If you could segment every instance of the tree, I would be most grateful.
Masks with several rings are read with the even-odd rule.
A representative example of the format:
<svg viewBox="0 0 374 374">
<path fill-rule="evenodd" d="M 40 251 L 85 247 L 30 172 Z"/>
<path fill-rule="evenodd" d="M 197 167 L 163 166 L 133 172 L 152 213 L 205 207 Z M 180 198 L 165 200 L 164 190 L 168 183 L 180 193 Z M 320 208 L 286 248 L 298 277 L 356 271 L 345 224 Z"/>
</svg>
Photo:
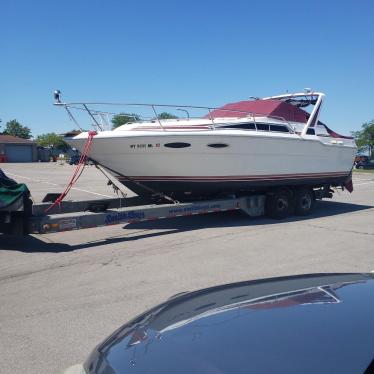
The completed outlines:
<svg viewBox="0 0 374 374">
<path fill-rule="evenodd" d="M 10 135 L 15 136 L 20 138 L 29 139 L 31 138 L 31 131 L 28 127 L 24 126 L 23 126 L 15 119 L 12 120 L 7 122 L 5 128 L 3 132 L 4 135 Z"/>
<path fill-rule="evenodd" d="M 69 146 L 63 139 L 63 137 L 57 134 L 53 133 L 48 133 L 37 136 L 36 141 L 37 145 L 45 147 L 50 147 L 56 149 L 58 149 L 64 152 L 66 152 L 69 147 Z"/>
<path fill-rule="evenodd" d="M 178 117 L 170 113 L 166 112 L 163 112 L 158 115 L 159 120 L 160 119 L 177 119 Z"/>
<path fill-rule="evenodd" d="M 374 147 L 374 120 L 371 121 L 363 124 L 362 126 L 362 130 L 358 131 L 356 131 L 352 133 L 355 138 L 357 146 L 359 151 L 363 151 L 368 150 L 370 158 L 372 155 L 372 151 Z"/>
<path fill-rule="evenodd" d="M 112 123 L 112 128 L 114 129 L 130 122 L 135 122 L 140 120 L 140 116 L 138 114 L 132 113 L 121 113 L 113 116 L 111 121 Z"/>
</svg>

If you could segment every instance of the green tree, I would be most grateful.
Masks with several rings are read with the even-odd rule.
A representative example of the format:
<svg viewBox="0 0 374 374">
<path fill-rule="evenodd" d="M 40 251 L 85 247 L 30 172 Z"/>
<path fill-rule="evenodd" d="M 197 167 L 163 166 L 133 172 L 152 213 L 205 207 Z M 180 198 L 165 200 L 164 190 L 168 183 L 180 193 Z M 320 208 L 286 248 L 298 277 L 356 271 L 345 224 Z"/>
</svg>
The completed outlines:
<svg viewBox="0 0 374 374">
<path fill-rule="evenodd" d="M 58 149 L 64 152 L 66 152 L 69 147 L 69 146 L 63 139 L 63 137 L 57 134 L 53 133 L 48 133 L 37 136 L 36 141 L 37 145 L 45 147 L 51 147 L 55 149 Z"/>
<path fill-rule="evenodd" d="M 368 150 L 369 154 L 369 156 L 372 156 L 372 151 L 374 147 L 374 120 L 371 121 L 366 123 L 362 124 L 362 128 L 360 131 L 356 131 L 352 133 L 355 138 L 356 143 L 359 151 L 363 151 Z"/>
<path fill-rule="evenodd" d="M 130 122 L 135 122 L 140 120 L 140 116 L 138 114 L 132 113 L 121 113 L 113 116 L 111 121 L 112 123 L 112 128 L 114 129 Z"/>
<path fill-rule="evenodd" d="M 4 135 L 10 135 L 15 136 L 20 138 L 29 139 L 31 138 L 31 131 L 29 127 L 23 126 L 15 119 L 12 120 L 7 122 L 5 128 L 3 132 Z"/>
<path fill-rule="evenodd" d="M 163 112 L 158 115 L 159 120 L 160 119 L 177 119 L 178 117 L 170 113 L 166 112 Z"/>
</svg>

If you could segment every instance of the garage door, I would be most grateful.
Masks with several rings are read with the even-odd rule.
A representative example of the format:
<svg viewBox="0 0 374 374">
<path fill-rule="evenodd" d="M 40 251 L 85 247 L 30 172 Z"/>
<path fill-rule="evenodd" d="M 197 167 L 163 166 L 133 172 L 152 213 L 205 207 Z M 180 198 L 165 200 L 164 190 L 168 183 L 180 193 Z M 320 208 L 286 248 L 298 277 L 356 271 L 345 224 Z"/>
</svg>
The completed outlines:
<svg viewBox="0 0 374 374">
<path fill-rule="evenodd" d="M 6 157 L 8 162 L 32 162 L 32 148 L 34 147 L 27 145 L 6 145 L 5 150 Z"/>
</svg>

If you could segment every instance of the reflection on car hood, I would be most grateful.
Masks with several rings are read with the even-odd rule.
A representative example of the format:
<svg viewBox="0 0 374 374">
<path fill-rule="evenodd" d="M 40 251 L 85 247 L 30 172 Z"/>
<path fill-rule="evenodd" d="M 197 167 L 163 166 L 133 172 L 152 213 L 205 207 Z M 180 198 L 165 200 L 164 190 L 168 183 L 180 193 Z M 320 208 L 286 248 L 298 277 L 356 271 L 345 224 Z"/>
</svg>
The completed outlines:
<svg viewBox="0 0 374 374">
<path fill-rule="evenodd" d="M 210 373 L 214 374 L 260 372 L 362 372 L 367 368 L 374 356 L 373 334 L 374 330 L 374 278 L 367 274 L 318 274 L 312 275 L 277 278 L 237 283 L 184 294 L 156 307 L 123 326 L 95 349 L 85 364 L 88 373 Z"/>
</svg>

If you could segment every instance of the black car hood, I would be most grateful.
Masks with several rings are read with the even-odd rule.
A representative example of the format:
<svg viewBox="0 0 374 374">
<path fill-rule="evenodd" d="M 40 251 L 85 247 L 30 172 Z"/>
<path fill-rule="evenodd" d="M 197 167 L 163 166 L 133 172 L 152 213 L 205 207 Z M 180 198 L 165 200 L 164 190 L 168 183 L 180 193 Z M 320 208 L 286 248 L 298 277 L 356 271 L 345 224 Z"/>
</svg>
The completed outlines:
<svg viewBox="0 0 374 374">
<path fill-rule="evenodd" d="M 87 373 L 205 373 L 218 374 L 227 373 L 320 372 L 356 373 L 365 371 L 374 357 L 374 278 L 368 274 L 318 274 L 311 275 L 277 278 L 237 283 L 184 294 L 171 299 L 147 312 L 123 326 L 95 349 L 85 363 Z"/>
</svg>

